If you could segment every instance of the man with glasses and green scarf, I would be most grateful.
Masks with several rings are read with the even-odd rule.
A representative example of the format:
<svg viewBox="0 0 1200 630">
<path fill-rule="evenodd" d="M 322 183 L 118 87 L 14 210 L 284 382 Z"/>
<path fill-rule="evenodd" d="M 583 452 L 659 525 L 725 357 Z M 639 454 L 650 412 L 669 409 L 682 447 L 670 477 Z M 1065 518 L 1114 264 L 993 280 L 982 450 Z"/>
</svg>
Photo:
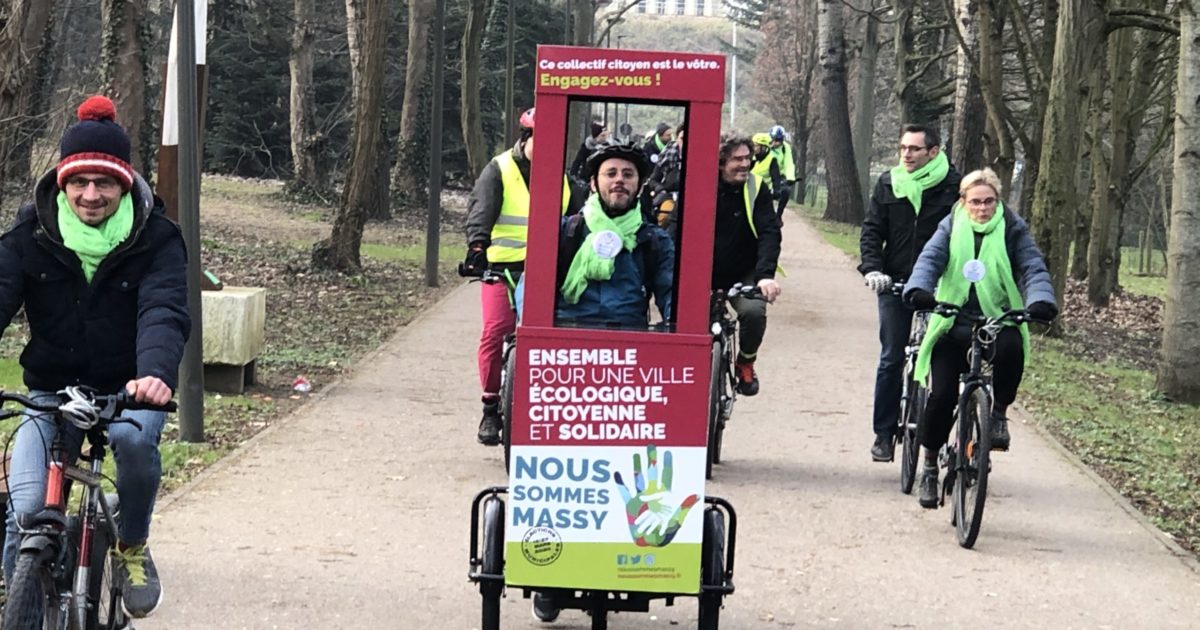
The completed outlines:
<svg viewBox="0 0 1200 630">
<path fill-rule="evenodd" d="M 86 385 L 108 394 L 125 388 L 136 400 L 160 406 L 170 400 L 177 386 L 178 368 L 191 326 L 188 309 L 185 246 L 179 227 L 164 215 L 164 206 L 130 164 L 131 144 L 126 132 L 115 121 L 115 107 L 107 97 L 93 96 L 78 108 L 79 121 L 66 130 L 60 142 L 61 161 L 37 183 L 33 200 L 19 209 L 14 226 L 0 238 L 0 330 L 6 327 L 23 306 L 31 337 L 20 358 L 30 397 L 45 402 L 58 401 L 58 392 L 67 386 Z M 125 581 L 124 609 L 132 618 L 149 616 L 161 601 L 162 589 L 147 543 L 154 505 L 161 478 L 159 442 L 167 415 L 159 411 L 126 411 L 124 415 L 140 424 L 112 424 L 107 433 L 117 468 L 115 485 L 121 502 L 117 550 L 119 578 Z M 44 504 L 48 448 L 60 427 L 33 414 L 16 431 L 7 477 L 10 500 L 3 568 L 7 579 L 12 577 L 20 542 L 17 516 L 37 512 Z M 77 454 L 84 436 L 76 426 L 63 426 L 65 444 Z"/>
<path fill-rule="evenodd" d="M 587 325 L 645 326 L 651 294 L 664 321 L 670 320 L 675 255 L 673 242 L 664 230 L 646 219 L 639 196 L 641 184 L 649 174 L 650 166 L 642 151 L 635 147 L 614 143 L 601 148 L 587 159 L 585 172 L 593 192 L 578 215 L 564 218 L 560 234 L 558 280 L 559 292 L 556 303 L 557 320 Z"/>
<path fill-rule="evenodd" d="M 958 199 L 958 188 L 961 177 L 950 164 L 940 146 L 940 139 L 935 128 L 909 123 L 902 128 L 899 140 L 900 164 L 880 176 L 871 197 L 862 228 L 860 243 L 861 263 L 857 269 L 864 275 L 867 286 L 878 295 L 880 354 L 874 393 L 873 427 L 875 439 L 871 449 L 872 460 L 879 462 L 892 461 L 894 453 L 894 437 L 898 419 L 905 351 L 912 324 L 913 313 L 892 290 L 893 283 L 902 283 L 907 280 L 922 249 Z"/>
</svg>

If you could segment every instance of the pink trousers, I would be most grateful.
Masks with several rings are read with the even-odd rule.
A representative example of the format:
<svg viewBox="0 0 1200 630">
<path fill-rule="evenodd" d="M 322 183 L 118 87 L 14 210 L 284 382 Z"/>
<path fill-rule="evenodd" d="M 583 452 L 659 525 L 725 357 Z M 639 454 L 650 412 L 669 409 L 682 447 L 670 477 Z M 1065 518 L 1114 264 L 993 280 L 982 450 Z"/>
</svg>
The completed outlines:
<svg viewBox="0 0 1200 630">
<path fill-rule="evenodd" d="M 501 383 L 503 341 L 506 335 L 515 330 L 516 314 L 509 300 L 508 288 L 505 283 L 500 282 L 492 284 L 481 283 L 482 329 L 478 351 L 478 369 L 484 400 L 488 401 L 498 397 Z"/>
</svg>

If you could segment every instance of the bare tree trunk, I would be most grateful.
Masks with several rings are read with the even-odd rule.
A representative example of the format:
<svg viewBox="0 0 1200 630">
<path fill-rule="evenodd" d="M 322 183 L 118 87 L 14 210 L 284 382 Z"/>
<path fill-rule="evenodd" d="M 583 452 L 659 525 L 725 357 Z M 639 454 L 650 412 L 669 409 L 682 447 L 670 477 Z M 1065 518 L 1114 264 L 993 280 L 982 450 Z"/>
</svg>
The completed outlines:
<svg viewBox="0 0 1200 630">
<path fill-rule="evenodd" d="M 1022 176 L 1023 183 L 1020 201 L 1020 210 L 1027 217 L 1031 216 L 1034 195 L 1041 168 L 1042 142 L 1044 133 L 1049 96 L 1049 83 L 1057 41 L 1057 25 L 1059 13 L 1059 0 L 1043 0 L 1042 17 L 1045 22 L 1045 27 L 1038 58 L 1034 59 L 1038 76 L 1046 78 L 1046 82 L 1036 81 L 1031 91 L 1030 99 L 1032 104 L 1030 114 L 1031 122 L 1027 143 L 1023 144 L 1025 156 L 1025 169 Z"/>
<path fill-rule="evenodd" d="M 149 42 L 144 41 L 143 35 L 148 29 L 145 0 L 101 0 L 102 34 L 101 80 L 105 91 L 115 103 L 119 119 L 131 139 L 132 149 L 132 166 L 141 173 L 148 173 L 150 156 L 158 144 L 143 131 L 148 109 L 146 88 L 149 59 Z"/>
<path fill-rule="evenodd" d="M 951 140 L 951 162 L 963 173 L 983 166 L 983 138 L 986 124 L 985 109 L 981 92 L 979 77 L 972 67 L 978 66 L 980 32 L 978 16 L 980 4 L 988 0 L 954 0 L 955 17 L 963 42 L 958 48 L 956 75 L 955 106 Z"/>
<path fill-rule="evenodd" d="M 399 133 L 396 145 L 396 162 L 391 175 L 391 189 L 408 200 L 413 207 L 423 206 L 428 194 L 426 178 L 428 165 L 428 132 L 423 120 L 423 112 L 429 109 L 425 103 L 428 93 L 430 29 L 436 5 L 434 0 L 408 0 L 408 30 L 406 75 Z"/>
<path fill-rule="evenodd" d="M 322 139 L 316 132 L 313 75 L 314 62 L 313 51 L 317 17 L 314 0 L 294 0 L 294 21 L 289 62 L 290 78 L 290 138 L 293 163 L 293 178 L 289 185 L 291 191 L 302 194 L 322 194 L 328 187 L 320 155 Z"/>
<path fill-rule="evenodd" d="M 1010 191 L 1016 159 L 1013 134 L 1007 122 L 1010 113 L 1004 101 L 1003 33 L 1004 27 L 1003 12 L 997 10 L 995 0 L 981 0 L 979 15 L 980 89 L 985 102 L 991 141 L 988 152 L 987 161 L 997 174 L 1005 191 Z"/>
<path fill-rule="evenodd" d="M 825 126 L 825 158 L 829 201 L 823 218 L 849 223 L 860 223 L 864 214 L 850 127 L 846 76 L 844 30 L 842 12 L 842 3 L 838 0 L 818 0 L 818 34 L 819 62 L 822 69 L 822 101 Z"/>
<path fill-rule="evenodd" d="M 909 60 L 913 50 L 914 40 L 912 25 L 914 0 L 896 0 L 894 5 L 895 19 L 894 47 L 895 55 L 895 72 L 893 93 L 896 98 L 900 124 L 913 122 L 915 103 L 913 85 L 909 75 Z"/>
<path fill-rule="evenodd" d="M 1163 322 L 1162 359 L 1156 383 L 1158 388 L 1173 400 L 1200 405 L 1200 22 L 1200 5 L 1180 3 L 1180 45 L 1176 99 L 1174 164 L 1171 219 L 1168 245 L 1167 292 Z"/>
<path fill-rule="evenodd" d="M 329 238 L 316 244 L 313 250 L 313 267 L 352 273 L 361 271 L 360 251 L 364 224 L 372 209 L 371 204 L 376 203 L 378 171 L 376 167 L 381 127 L 383 70 L 388 20 L 377 17 L 389 15 L 388 0 L 347 0 L 348 19 L 353 17 L 351 4 L 360 2 L 361 15 L 376 17 L 365 21 L 358 38 L 360 71 L 353 87 L 354 94 L 351 162 L 343 204 L 339 209 Z"/>
<path fill-rule="evenodd" d="M 1067 276 L 1071 238 L 1070 230 L 1077 200 L 1076 189 L 1076 161 L 1082 121 L 1079 117 L 1079 104 L 1088 102 L 1087 65 L 1094 60 L 1098 43 L 1103 36 L 1104 12 L 1099 0 L 1062 0 L 1056 28 L 1056 41 L 1047 108 L 1044 118 L 1039 174 L 1030 211 L 1032 231 L 1036 241 L 1044 253 L 1057 296 L 1062 297 Z"/>
<path fill-rule="evenodd" d="M 1127 28 L 1113 33 L 1107 58 L 1112 94 L 1110 108 L 1112 154 L 1107 168 L 1093 159 L 1094 182 L 1091 199 L 1091 231 L 1087 262 L 1088 296 L 1090 304 L 1106 307 L 1114 287 L 1115 274 L 1111 273 L 1117 244 L 1114 215 L 1117 211 L 1117 198 L 1123 194 L 1117 190 L 1123 183 L 1128 170 L 1128 148 L 1131 143 L 1127 124 L 1131 79 L 1131 49 L 1133 36 Z"/>
<path fill-rule="evenodd" d="M 470 0 L 462 44 L 462 72 L 460 117 L 468 163 L 472 179 L 482 172 L 490 159 L 483 133 L 480 111 L 480 68 L 482 57 L 480 53 L 486 19 L 486 0 Z"/>
<path fill-rule="evenodd" d="M 1090 162 L 1088 173 L 1091 177 L 1091 188 L 1094 196 L 1096 189 L 1104 190 L 1108 187 L 1107 176 L 1110 161 L 1105 154 L 1105 142 L 1106 116 L 1109 112 L 1105 108 L 1104 93 L 1106 85 L 1106 64 L 1096 64 L 1089 73 L 1089 101 L 1084 105 L 1089 117 L 1088 126 L 1090 142 L 1080 142 L 1076 171 L 1078 178 L 1076 186 L 1081 201 L 1086 198 L 1083 193 L 1090 186 L 1083 176 L 1085 172 L 1082 166 L 1086 161 Z M 1073 279 L 1081 281 L 1087 279 L 1093 209 L 1080 202 L 1074 209 L 1074 225 L 1070 275 Z M 1107 54 L 1107 45 L 1102 41 L 1097 51 L 1098 58 Z"/>
<path fill-rule="evenodd" d="M 33 132 L 41 117 L 31 111 L 29 106 L 34 95 L 40 58 L 43 53 L 55 4 L 53 0 L 30 2 L 26 0 L 0 0 L 0 185 L 11 180 L 23 184 L 31 179 L 29 154 L 32 144 L 27 136 Z"/>
<path fill-rule="evenodd" d="M 592 34 L 595 12 L 592 0 L 565 0 L 570 3 L 572 26 L 572 44 L 576 46 L 592 46 Z M 568 160 L 572 151 L 579 147 L 584 140 L 585 131 L 591 119 L 591 107 L 572 107 L 568 113 L 568 125 L 566 131 L 566 147 L 568 147 Z"/>
<path fill-rule="evenodd" d="M 391 13 L 371 13 L 366 10 L 366 0 L 346 0 L 348 49 L 351 61 L 352 83 L 363 80 L 367 61 L 364 57 L 365 49 L 366 29 L 373 27 L 376 21 L 388 22 Z M 368 218 L 381 220 L 390 218 L 390 198 L 388 184 L 388 173 L 390 169 L 390 154 L 382 133 L 383 121 L 382 113 L 378 118 L 381 128 L 376 137 L 378 141 L 372 166 L 374 172 L 366 182 L 369 183 L 370 198 L 363 204 L 368 210 Z M 348 203 L 349 186 L 343 190 L 344 195 L 343 204 Z M 355 100 L 363 95 L 357 90 L 352 90 L 352 96 Z"/>
<path fill-rule="evenodd" d="M 864 209 L 868 201 L 870 188 L 870 166 L 872 154 L 874 122 L 876 115 L 875 101 L 874 97 L 879 47 L 878 36 L 878 21 L 873 14 L 863 16 L 863 34 L 858 63 L 858 72 L 855 105 L 855 118 L 853 130 L 853 144 L 860 189 L 864 195 L 862 202 Z"/>
</svg>

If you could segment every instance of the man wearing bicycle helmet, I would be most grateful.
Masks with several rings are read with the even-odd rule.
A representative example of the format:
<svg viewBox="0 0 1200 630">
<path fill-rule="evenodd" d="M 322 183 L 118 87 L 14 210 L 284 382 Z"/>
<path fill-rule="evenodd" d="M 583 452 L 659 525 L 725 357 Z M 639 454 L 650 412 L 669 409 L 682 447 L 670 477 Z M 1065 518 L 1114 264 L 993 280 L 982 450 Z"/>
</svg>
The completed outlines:
<svg viewBox="0 0 1200 630">
<path fill-rule="evenodd" d="M 754 164 L 751 168 L 751 172 L 770 190 L 773 198 L 777 198 L 777 193 L 786 183 L 783 178 L 781 167 L 776 154 L 771 148 L 771 137 L 765 133 L 756 133 L 751 137 L 754 151 Z"/>
<path fill-rule="evenodd" d="M 477 435 L 478 442 L 488 446 L 500 445 L 502 424 L 499 407 L 503 343 L 506 336 L 515 330 L 517 316 L 510 298 L 525 264 L 530 197 L 529 183 L 534 141 L 535 110 L 531 108 L 520 116 L 521 133 L 516 144 L 491 160 L 479 176 L 469 198 L 466 225 L 468 252 L 463 266 L 466 272 L 478 274 L 488 269 L 502 273 L 508 280 L 504 283 L 481 283 L 482 329 L 477 355 L 478 370 L 482 393 L 483 412 Z M 565 212 L 578 210 L 578 197 L 573 195 L 564 174 L 562 205 Z"/>
<path fill-rule="evenodd" d="M 796 180 L 795 165 L 791 144 L 787 140 L 787 135 L 783 126 L 775 125 L 769 130 L 770 148 L 781 173 L 781 182 L 779 186 L 773 189 L 773 194 L 778 201 L 777 212 L 781 220 Z"/>
<path fill-rule="evenodd" d="M 126 388 L 136 400 L 156 405 L 168 403 L 177 386 L 178 368 L 191 325 L 187 303 L 186 254 L 180 228 L 165 216 L 162 202 L 130 164 L 131 144 L 125 130 L 116 123 L 115 105 L 107 97 L 93 96 L 78 108 L 79 121 L 65 130 L 60 143 L 61 162 L 38 181 L 33 201 L 21 206 L 12 229 L 0 237 L 0 330 L 5 328 L 23 305 L 31 337 L 20 358 L 31 399 L 57 405 L 58 391 L 72 385 L 86 385 L 108 394 Z M 141 410 L 123 414 L 142 425 L 120 424 L 110 426 L 107 437 L 117 464 L 116 486 L 121 506 L 118 533 L 119 578 L 125 581 L 124 609 L 133 618 L 148 616 L 161 602 L 162 591 L 155 565 L 146 544 L 161 476 L 159 442 L 166 418 L 165 413 Z M 38 512 L 44 505 L 48 447 L 54 441 L 60 425 L 31 413 L 16 432 L 7 477 L 10 500 L 3 564 L 6 581 L 11 579 L 20 542 L 17 516 Z M 77 455 L 84 436 L 74 425 L 63 427 L 63 442 Z"/>
<path fill-rule="evenodd" d="M 904 291 L 904 299 L 915 309 L 928 310 L 943 302 L 962 307 L 957 319 L 934 314 L 919 351 L 914 378 L 923 381 L 929 375 L 931 385 L 925 413 L 918 423 L 917 439 L 924 448 L 924 466 L 920 482 L 919 503 L 924 508 L 938 507 L 937 457 L 953 426 L 960 374 L 968 370 L 967 352 L 971 344 L 971 316 L 996 317 L 1009 310 L 1025 308 L 1032 318 L 1046 322 L 1056 318 L 1058 309 L 1051 280 L 1043 256 L 1032 239 L 1025 221 L 1002 204 L 1000 180 L 990 168 L 965 175 L 960 184 L 960 199 L 922 251 Z M 993 405 L 989 426 L 992 449 L 1008 450 L 1010 440 L 1005 412 L 1015 398 L 1029 351 L 1029 338 L 1026 325 L 1004 327 L 996 336 L 988 359 L 992 365 Z"/>
<path fill-rule="evenodd" d="M 782 291 L 775 279 L 781 247 L 781 225 L 773 207 L 769 187 L 756 175 L 751 172 L 751 152 L 754 145 L 749 137 L 734 132 L 723 135 L 720 140 L 712 283 L 713 290 L 726 290 L 736 283 L 760 288 L 764 300 L 736 297 L 730 302 L 739 316 L 739 350 L 735 365 L 739 392 L 746 396 L 757 395 L 759 388 L 759 380 L 754 366 L 766 329 L 766 304 L 775 300 Z"/>
<path fill-rule="evenodd" d="M 588 325 L 609 325 L 646 326 L 649 296 L 653 295 L 663 320 L 670 321 L 674 264 L 674 244 L 664 230 L 647 220 L 641 209 L 640 189 L 651 168 L 640 149 L 614 142 L 603 147 L 588 158 L 585 171 L 593 191 L 579 214 L 564 219 L 560 231 L 558 282 L 560 289 L 556 304 L 556 318 Z"/>
</svg>

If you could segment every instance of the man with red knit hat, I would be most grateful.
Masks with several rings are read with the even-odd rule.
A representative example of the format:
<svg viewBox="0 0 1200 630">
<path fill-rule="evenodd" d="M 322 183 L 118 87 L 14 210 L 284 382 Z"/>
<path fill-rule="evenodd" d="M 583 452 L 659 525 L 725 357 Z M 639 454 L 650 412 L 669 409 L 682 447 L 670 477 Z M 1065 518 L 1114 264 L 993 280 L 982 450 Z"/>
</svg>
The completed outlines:
<svg viewBox="0 0 1200 630">
<path fill-rule="evenodd" d="M 0 237 L 0 331 L 23 305 L 31 336 L 20 358 L 31 397 L 54 405 L 59 401 L 58 391 L 68 386 L 85 385 L 109 394 L 124 388 L 138 401 L 160 406 L 170 401 L 177 386 L 178 368 L 189 331 L 185 246 L 179 227 L 164 215 L 162 202 L 130 164 L 131 143 L 124 129 L 116 123 L 115 105 L 105 97 L 93 96 L 78 107 L 79 120 L 65 131 L 60 144 L 61 161 L 37 183 L 32 201 L 21 206 L 12 229 Z M 120 502 L 117 554 L 126 589 L 123 604 L 130 617 L 145 617 L 158 606 L 163 592 L 146 542 L 161 474 L 159 443 L 166 417 L 161 411 L 125 411 L 125 415 L 142 425 L 116 424 L 109 428 L 109 441 L 117 466 L 116 487 Z M 43 507 L 48 449 L 60 427 L 29 413 L 14 438 L 7 482 L 11 498 L 3 560 L 5 579 L 10 580 L 20 550 L 19 515 L 36 513 Z M 80 429 L 68 424 L 62 429 L 66 446 L 78 452 L 84 436 Z"/>
</svg>

